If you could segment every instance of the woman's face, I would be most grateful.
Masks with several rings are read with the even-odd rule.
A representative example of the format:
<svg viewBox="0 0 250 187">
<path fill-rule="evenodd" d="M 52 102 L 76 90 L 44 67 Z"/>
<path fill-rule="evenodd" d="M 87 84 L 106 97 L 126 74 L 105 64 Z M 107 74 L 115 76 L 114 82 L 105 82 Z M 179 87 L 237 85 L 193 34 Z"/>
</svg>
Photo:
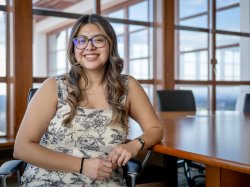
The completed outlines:
<svg viewBox="0 0 250 187">
<path fill-rule="evenodd" d="M 106 64 L 108 60 L 109 54 L 109 49 L 110 47 L 107 39 L 104 37 L 102 37 L 106 35 L 99 28 L 99 27 L 94 24 L 85 24 L 79 31 L 78 35 L 76 36 L 78 38 L 74 43 L 79 45 L 77 49 L 76 44 L 74 48 L 75 54 L 76 59 L 86 71 L 95 71 L 104 70 Z M 85 48 L 84 47 L 85 44 L 87 44 Z M 79 48 L 78 50 L 79 46 L 81 46 L 80 49 Z M 92 40 L 87 40 L 90 39 Z"/>
</svg>

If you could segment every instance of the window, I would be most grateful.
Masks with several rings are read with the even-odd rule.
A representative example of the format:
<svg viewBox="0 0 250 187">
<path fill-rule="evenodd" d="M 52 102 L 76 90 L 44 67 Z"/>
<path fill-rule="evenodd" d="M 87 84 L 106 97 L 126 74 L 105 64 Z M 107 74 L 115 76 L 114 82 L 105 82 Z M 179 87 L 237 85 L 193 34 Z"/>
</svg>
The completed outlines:
<svg viewBox="0 0 250 187">
<path fill-rule="evenodd" d="M 125 59 L 125 64 L 124 73 L 130 74 L 140 80 L 153 80 L 153 59 L 152 49 L 153 31 L 151 21 L 153 20 L 152 11 L 152 0 L 143 0 L 145 1 L 128 2 L 121 6 L 117 1 L 110 2 L 102 1 L 101 4 L 103 15 L 111 18 L 110 21 L 114 28 L 118 39 L 118 48 L 120 56 Z M 45 77 L 61 74 L 67 72 L 69 69 L 69 65 L 66 56 L 66 49 L 71 27 L 75 20 L 65 15 L 62 18 L 60 13 L 53 9 L 60 7 L 63 12 L 69 12 L 69 14 L 73 12 L 79 12 L 79 7 L 84 5 L 84 9 L 88 14 L 92 9 L 92 2 L 87 7 L 84 1 L 80 1 L 76 4 L 66 6 L 59 3 L 50 7 L 50 3 L 41 5 L 39 1 L 32 6 L 36 9 L 34 16 L 34 41 L 33 54 L 34 58 L 33 67 L 33 71 L 34 77 Z M 45 12 L 47 11 L 39 8 L 49 8 L 55 11 L 55 16 L 41 16 L 39 11 Z M 125 24 L 124 20 L 128 20 L 129 24 Z"/>
<path fill-rule="evenodd" d="M 2 5 L 6 4 L 5 3 L 5 1 L 0 1 L 0 68 L 1 66 L 0 71 L 0 137 L 6 135 L 6 128 L 7 120 L 6 113 L 7 109 L 6 105 L 7 97 L 6 90 L 7 92 L 6 79 L 6 13 L 5 11 L 6 7 Z"/>
<path fill-rule="evenodd" d="M 26 2 L 27 6 L 23 7 L 23 4 L 18 1 L 13 2 L 16 8 L 6 10 L 6 0 L 0 0 L 0 53 L 0 130 L 0 136 L 11 137 L 15 135 L 26 107 L 26 93 L 20 88 L 24 85 L 26 90 L 32 82 L 33 87 L 39 87 L 44 80 L 49 77 L 67 72 L 69 67 L 66 56 L 66 48 L 71 28 L 77 18 L 83 14 L 87 14 L 95 12 L 98 14 L 102 14 L 108 17 L 116 32 L 118 40 L 118 47 L 119 53 L 125 62 L 124 73 L 132 75 L 138 79 L 149 96 L 152 103 L 154 94 L 153 53 L 153 12 L 154 8 L 153 3 L 156 1 L 150 0 L 138 0 L 126 1 L 105 0 L 99 1 L 87 0 L 65 1 L 56 1 L 32 0 L 32 8 L 30 2 Z M 24 17 L 25 29 L 28 33 L 22 38 L 25 45 L 23 56 L 17 52 L 18 47 L 12 37 L 17 38 L 24 35 L 22 32 L 8 32 L 12 34 L 6 34 L 7 26 L 11 28 L 16 27 L 16 23 L 12 23 L 12 15 L 17 16 L 14 18 L 19 18 L 23 13 L 27 13 Z M 22 79 L 17 78 L 19 82 L 12 85 L 12 74 L 20 78 L 24 73 L 26 82 L 23 85 L 19 84 Z M 20 60 L 25 65 L 19 65 L 22 63 L 16 63 L 14 58 L 19 55 L 23 58 Z M 21 73 L 16 74 L 11 71 L 17 67 L 21 68 Z M 32 27 L 30 18 L 31 8 L 33 16 Z M 8 11 L 15 13 L 10 16 L 6 16 Z M 10 23 L 6 24 L 6 18 L 11 18 Z M 32 73 L 29 65 L 32 63 Z M 21 92 L 21 99 L 17 98 Z M 25 75 L 26 70 L 30 72 Z M 11 51 L 6 51 L 9 47 Z M 7 113 L 9 106 L 10 112 Z M 32 47 L 32 56 L 30 52 Z M 97 7 L 101 7 L 100 11 Z"/>
<path fill-rule="evenodd" d="M 193 90 L 199 110 L 235 110 L 242 93 L 243 94 L 250 91 L 250 87 L 244 85 L 249 84 L 250 78 L 249 52 L 250 48 L 250 27 L 249 23 L 250 13 L 249 15 L 250 4 L 248 0 L 227 0 L 223 1 L 217 0 L 201 0 L 197 1 L 187 0 L 176 0 L 176 9 L 177 15 L 175 19 L 176 37 L 175 43 L 177 51 L 176 55 L 175 72 L 175 80 L 178 81 L 177 87 L 185 88 L 184 84 L 187 84 L 186 88 Z M 203 93 L 208 93 L 205 95 L 197 94 L 197 86 L 199 87 L 203 84 L 205 89 Z M 209 104 L 204 105 L 205 102 Z"/>
<path fill-rule="evenodd" d="M 153 74 L 154 70 L 153 63 L 153 29 L 152 25 L 153 21 L 153 0 L 143 0 L 135 2 L 131 1 L 126 3 L 122 6 L 119 5 L 108 8 L 103 8 L 102 15 L 106 16 L 112 19 L 117 18 L 121 20 L 112 24 L 116 32 L 118 39 L 118 45 L 119 53 L 124 60 L 125 60 L 124 65 L 124 73 L 129 74 L 133 76 L 140 81 L 143 80 L 144 84 L 146 80 L 146 83 L 144 87 L 147 93 L 151 93 L 147 96 L 149 96 L 152 102 L 154 96 L 153 91 L 154 87 L 152 81 L 154 78 Z M 107 3 L 103 0 L 102 3 L 102 7 L 107 7 Z"/>
</svg>

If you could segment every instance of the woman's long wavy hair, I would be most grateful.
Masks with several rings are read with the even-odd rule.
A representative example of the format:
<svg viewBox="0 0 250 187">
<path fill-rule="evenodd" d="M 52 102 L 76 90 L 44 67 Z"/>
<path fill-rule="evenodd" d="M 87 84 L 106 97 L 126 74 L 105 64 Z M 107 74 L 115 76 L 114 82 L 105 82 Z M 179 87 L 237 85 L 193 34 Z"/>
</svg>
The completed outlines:
<svg viewBox="0 0 250 187">
<path fill-rule="evenodd" d="M 84 69 L 76 60 L 74 51 L 73 38 L 75 38 L 80 30 L 83 26 L 89 23 L 97 25 L 106 35 L 110 47 L 108 63 L 107 61 L 106 65 L 106 69 L 104 77 L 106 87 L 107 99 L 109 105 L 113 112 L 111 124 L 121 124 L 123 128 L 127 128 L 127 116 L 124 104 L 120 101 L 127 90 L 122 80 L 121 72 L 123 68 L 123 61 L 118 54 L 117 41 L 116 35 L 114 30 L 109 21 L 101 16 L 94 14 L 89 15 L 85 15 L 80 17 L 75 24 L 72 29 L 68 44 L 67 53 L 71 68 L 68 74 L 65 75 L 67 81 L 69 85 L 70 90 L 66 101 L 69 103 L 71 110 L 68 116 L 63 121 L 64 126 L 69 126 L 74 117 L 76 113 L 79 101 L 86 98 L 86 94 L 82 90 L 82 86 L 79 85 L 81 78 L 83 78 L 85 84 L 83 90 L 88 86 L 88 78 Z"/>
</svg>

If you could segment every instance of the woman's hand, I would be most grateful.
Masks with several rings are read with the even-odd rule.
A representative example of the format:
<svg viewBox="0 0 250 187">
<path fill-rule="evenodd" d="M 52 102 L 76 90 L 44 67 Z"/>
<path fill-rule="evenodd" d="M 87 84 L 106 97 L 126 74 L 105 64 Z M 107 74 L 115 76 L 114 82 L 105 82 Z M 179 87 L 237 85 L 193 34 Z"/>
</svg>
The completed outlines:
<svg viewBox="0 0 250 187">
<path fill-rule="evenodd" d="M 85 159 L 83 165 L 83 174 L 93 179 L 100 180 L 104 180 L 109 177 L 112 171 L 112 162 L 108 160 L 101 158 L 93 158 L 89 159 Z"/>
<path fill-rule="evenodd" d="M 108 160 L 114 165 L 118 165 L 119 167 L 123 166 L 127 165 L 126 164 L 129 160 L 137 155 L 140 149 L 140 143 L 138 143 L 138 140 L 134 140 L 129 142 L 128 143 L 119 145 L 112 150 L 108 157 Z"/>
</svg>

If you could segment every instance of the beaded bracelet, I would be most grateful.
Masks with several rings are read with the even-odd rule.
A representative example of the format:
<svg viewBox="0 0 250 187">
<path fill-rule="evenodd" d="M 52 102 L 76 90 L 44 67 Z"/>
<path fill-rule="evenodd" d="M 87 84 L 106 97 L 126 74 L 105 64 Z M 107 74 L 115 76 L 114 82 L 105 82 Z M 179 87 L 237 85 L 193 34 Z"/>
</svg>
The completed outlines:
<svg viewBox="0 0 250 187">
<path fill-rule="evenodd" d="M 81 164 L 79 173 L 82 174 L 83 165 L 84 159 L 84 157 L 82 157 L 81 160 Z"/>
</svg>

